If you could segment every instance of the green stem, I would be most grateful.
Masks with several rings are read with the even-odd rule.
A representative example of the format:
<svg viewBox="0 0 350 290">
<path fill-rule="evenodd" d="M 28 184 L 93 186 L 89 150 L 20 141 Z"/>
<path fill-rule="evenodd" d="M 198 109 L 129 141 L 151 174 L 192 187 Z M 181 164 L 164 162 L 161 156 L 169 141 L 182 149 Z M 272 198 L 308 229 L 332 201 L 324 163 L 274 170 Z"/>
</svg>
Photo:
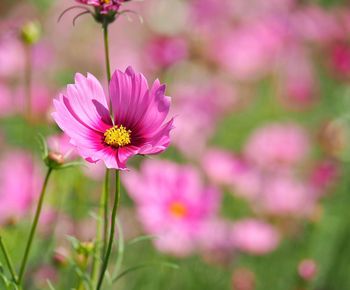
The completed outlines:
<svg viewBox="0 0 350 290">
<path fill-rule="evenodd" d="M 32 98 L 32 49 L 30 45 L 26 45 L 25 48 L 25 57 L 26 57 L 24 81 L 25 96 L 25 113 L 28 119 L 30 120 L 31 116 Z"/>
<path fill-rule="evenodd" d="M 105 52 L 105 58 L 106 68 L 108 83 L 110 82 L 111 78 L 110 60 L 109 53 L 109 44 L 108 29 L 108 25 L 109 24 L 105 23 L 103 25 L 104 46 Z"/>
<path fill-rule="evenodd" d="M 41 212 L 45 195 L 48 182 L 50 176 L 53 168 L 49 168 L 46 175 L 41 192 L 34 219 L 31 228 L 24 255 L 22 261 L 19 274 L 18 281 L 18 285 L 21 286 L 26 267 L 29 255 L 33 240 L 36 230 Z"/>
<path fill-rule="evenodd" d="M 104 257 L 99 279 L 96 290 L 100 290 L 101 289 L 106 270 L 107 270 L 109 260 L 112 249 L 113 242 L 115 238 L 115 232 L 116 216 L 120 198 L 120 175 L 119 170 L 116 170 L 116 186 L 114 200 L 113 208 L 111 218 L 111 225 L 110 229 L 109 240 L 106 253 Z"/>
<path fill-rule="evenodd" d="M 13 281 L 16 283 L 17 281 L 17 277 L 14 269 L 13 264 L 9 255 L 6 247 L 3 241 L 1 235 L 0 238 L 0 245 L 1 251 L 2 251 L 7 265 Z"/>
<path fill-rule="evenodd" d="M 107 243 L 108 235 L 108 223 L 109 209 L 108 204 L 109 206 L 109 169 L 106 169 L 104 185 L 103 204 L 103 209 L 104 207 L 103 214 L 104 218 L 103 235 L 103 247 L 102 256 L 104 256 L 106 252 Z"/>
<path fill-rule="evenodd" d="M 103 194 L 101 195 L 99 207 L 99 215 L 100 217 L 98 222 L 96 242 L 94 254 L 91 275 L 94 286 L 97 282 L 98 274 L 99 263 L 100 264 L 98 256 L 101 254 L 102 258 L 105 254 L 107 245 L 108 223 L 108 211 L 109 189 L 109 169 L 106 169 L 104 181 L 103 186 Z M 102 246 L 102 250 L 101 247 L 101 240 L 103 241 Z M 103 223 L 103 229 L 101 228 Z"/>
</svg>

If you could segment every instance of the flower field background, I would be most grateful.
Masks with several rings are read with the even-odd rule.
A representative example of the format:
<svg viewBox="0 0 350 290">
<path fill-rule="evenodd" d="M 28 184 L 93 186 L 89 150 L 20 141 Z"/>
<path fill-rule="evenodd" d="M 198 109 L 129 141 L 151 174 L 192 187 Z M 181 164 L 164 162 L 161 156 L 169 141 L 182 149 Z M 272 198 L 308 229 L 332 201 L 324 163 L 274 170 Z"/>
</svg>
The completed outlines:
<svg viewBox="0 0 350 290">
<path fill-rule="evenodd" d="M 117 19 L 109 25 L 109 50 L 111 71 L 116 71 L 108 90 L 109 77 L 106 71 L 103 29 L 86 10 L 86 1 L 56 0 L 0 1 L 0 242 L 6 244 L 7 251 L 0 250 L 0 289 L 43 290 L 93 290 L 95 252 L 100 245 L 97 233 L 102 232 L 101 203 L 106 166 L 120 170 L 121 196 L 114 242 L 102 289 L 149 290 L 350 290 L 350 166 L 350 10 L 347 1 L 255 0 L 164 0 L 124 1 L 91 1 L 105 5 L 117 3 Z M 14 269 L 21 277 L 23 256 L 45 176 L 46 166 L 54 169 L 51 175 L 28 262 L 23 268 L 23 288 L 10 288 L 6 279 L 11 276 L 5 252 L 9 253 Z M 116 160 L 110 158 L 115 152 L 99 157 L 90 153 L 94 148 L 93 133 L 112 149 L 119 148 Z M 90 131 L 85 131 L 96 115 L 112 116 L 117 115 Z M 112 106 L 94 101 L 104 94 L 121 96 Z M 132 99 L 141 91 L 147 91 L 147 101 Z M 95 107 L 84 107 L 84 97 L 91 98 Z M 111 195 L 106 205 L 110 212 L 114 204 Z M 96 133 L 107 122 L 110 128 Z M 107 191 L 113 192 L 115 188 L 113 181 Z M 65 100 L 66 96 L 76 101 L 71 104 Z M 75 106 L 84 108 L 76 115 Z M 105 93 L 99 93 L 99 82 Z M 129 93 L 123 86 L 133 88 Z"/>
</svg>

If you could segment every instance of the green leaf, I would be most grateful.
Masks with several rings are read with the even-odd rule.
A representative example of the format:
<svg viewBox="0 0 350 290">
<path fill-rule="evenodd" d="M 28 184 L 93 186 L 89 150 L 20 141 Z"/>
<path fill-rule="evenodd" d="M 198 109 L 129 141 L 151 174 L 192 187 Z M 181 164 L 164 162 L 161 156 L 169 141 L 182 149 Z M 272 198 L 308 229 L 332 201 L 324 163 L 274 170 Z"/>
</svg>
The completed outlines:
<svg viewBox="0 0 350 290">
<path fill-rule="evenodd" d="M 168 267 L 174 269 L 179 269 L 179 266 L 173 263 L 165 262 L 148 262 L 150 263 L 146 263 L 134 266 L 127 269 L 122 272 L 113 278 L 113 283 L 117 282 L 119 279 L 131 272 L 133 272 L 143 268 L 146 268 L 152 266 L 163 266 Z"/>
</svg>

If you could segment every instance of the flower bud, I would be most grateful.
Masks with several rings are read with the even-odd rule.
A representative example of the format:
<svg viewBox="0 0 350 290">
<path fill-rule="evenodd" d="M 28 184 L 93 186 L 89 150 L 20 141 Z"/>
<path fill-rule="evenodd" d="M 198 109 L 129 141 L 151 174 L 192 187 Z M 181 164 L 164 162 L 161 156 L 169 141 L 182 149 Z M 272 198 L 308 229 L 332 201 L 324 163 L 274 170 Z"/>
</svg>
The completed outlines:
<svg viewBox="0 0 350 290">
<path fill-rule="evenodd" d="M 21 32 L 21 38 L 24 43 L 28 45 L 32 45 L 38 42 L 41 36 L 41 26 L 39 22 L 37 21 L 31 21 L 29 22 L 28 22 L 22 27 Z"/>
</svg>

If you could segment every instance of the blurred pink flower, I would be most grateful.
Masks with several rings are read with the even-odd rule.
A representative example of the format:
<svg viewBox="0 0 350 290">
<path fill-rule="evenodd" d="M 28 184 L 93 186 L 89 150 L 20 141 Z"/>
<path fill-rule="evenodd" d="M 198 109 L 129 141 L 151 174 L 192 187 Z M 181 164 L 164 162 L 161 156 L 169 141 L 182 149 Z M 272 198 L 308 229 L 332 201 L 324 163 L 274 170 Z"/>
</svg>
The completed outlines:
<svg viewBox="0 0 350 290">
<path fill-rule="evenodd" d="M 70 138 L 64 133 L 59 133 L 61 134 L 52 135 L 49 137 L 47 141 L 49 149 L 49 153 L 52 153 L 61 155 L 64 161 L 70 160 L 75 158 L 78 157 L 75 146 L 70 143 Z"/>
<path fill-rule="evenodd" d="M 348 43 L 342 42 L 337 42 L 331 46 L 331 65 L 336 74 L 340 76 L 341 77 L 346 78 L 350 77 L 350 46 Z"/>
<path fill-rule="evenodd" d="M 318 5 L 308 5 L 301 9 L 297 10 L 293 15 L 292 20 L 292 26 L 294 27 L 295 33 L 301 37 L 301 38 L 314 43 L 320 44 L 324 44 L 334 40 L 335 39 L 342 38 L 344 34 L 344 29 L 336 13 L 330 9 L 325 9 Z"/>
<path fill-rule="evenodd" d="M 313 65 L 310 58 L 306 51 L 298 45 L 292 45 L 285 51 L 286 55 L 282 59 L 283 62 L 281 70 L 279 72 L 281 80 L 281 89 L 280 93 L 282 102 L 289 108 L 304 109 L 309 107 L 314 104 L 318 94 L 318 85 Z"/>
<path fill-rule="evenodd" d="M 46 87 L 39 85 L 33 84 L 31 91 L 31 109 L 33 113 L 34 117 L 42 116 L 45 117 L 48 112 L 50 107 L 52 103 L 52 92 Z M 26 93 L 24 87 L 19 87 L 14 95 L 15 101 L 14 101 L 18 111 L 22 113 L 25 109 L 26 99 L 27 98 Z"/>
<path fill-rule="evenodd" d="M 156 69 L 164 69 L 169 67 L 185 59 L 188 55 L 188 46 L 185 39 L 180 37 L 157 36 L 151 39 L 146 45 L 145 51 L 147 60 L 150 64 L 150 66 Z"/>
<path fill-rule="evenodd" d="M 161 85 L 157 79 L 150 89 L 142 73 L 135 73 L 130 66 L 124 73 L 118 70 L 113 74 L 110 84 L 110 94 L 114 117 L 112 122 L 108 105 L 108 101 L 100 83 L 95 77 L 90 74 L 86 77 L 80 74 L 76 74 L 74 85 L 68 85 L 66 93 L 60 95 L 58 99 L 54 100 L 55 111 L 52 115 L 59 126 L 71 139 L 71 143 L 75 145 L 79 154 L 89 162 L 95 162 L 103 160 L 107 168 L 126 170 L 126 163 L 129 158 L 137 154 L 157 154 L 163 152 L 168 146 L 170 142 L 169 134 L 173 126 L 173 119 L 164 123 L 169 111 L 170 103 L 170 97 L 165 96 L 165 85 Z"/>
<path fill-rule="evenodd" d="M 1 38 L 0 39 L 0 78 L 16 78 L 23 72 L 24 62 L 25 64 L 24 51 L 22 45 L 18 39 L 16 34 L 12 34 L 10 35 L 6 35 Z"/>
<path fill-rule="evenodd" d="M 311 259 L 305 259 L 300 262 L 298 266 L 298 273 L 301 278 L 308 281 L 313 279 L 317 273 L 317 265 L 315 261 Z"/>
<path fill-rule="evenodd" d="M 263 168 L 276 169 L 276 168 L 287 167 L 295 165 L 304 159 L 309 150 L 309 142 L 308 137 L 304 129 L 296 124 L 290 123 L 271 123 L 257 129 L 249 138 L 244 149 L 246 157 L 255 164 Z"/>
<path fill-rule="evenodd" d="M 213 30 L 228 21 L 229 21 L 229 17 L 231 13 L 231 8 L 230 10 L 231 5 L 230 0 L 224 0 L 220 1 L 212 0 L 191 0 L 190 3 L 190 20 L 193 21 L 196 26 L 207 29 Z"/>
<path fill-rule="evenodd" d="M 15 221 L 26 215 L 31 208 L 33 201 L 39 194 L 41 183 L 41 175 L 38 168 L 34 163 L 30 155 L 21 151 L 12 151 L 3 156 L 0 162 L 0 171 L 2 172 L 0 176 L 0 224 L 4 224 Z"/>
<path fill-rule="evenodd" d="M 235 164 L 235 159 L 234 155 L 230 152 L 218 149 L 210 149 L 203 155 L 201 164 L 203 169 L 211 180 L 217 183 L 227 185 L 232 183 Z"/>
<path fill-rule="evenodd" d="M 100 181 L 101 180 L 102 180 L 105 174 L 105 166 L 103 162 L 101 161 L 94 163 L 87 162 L 82 168 L 83 173 L 88 177 L 94 180 Z"/>
<path fill-rule="evenodd" d="M 260 204 L 261 208 L 266 212 L 273 215 L 290 216 L 304 216 L 310 214 L 311 210 L 314 208 L 315 196 L 313 189 L 309 186 L 287 174 L 282 175 L 277 175 L 266 178 L 262 190 Z"/>
<path fill-rule="evenodd" d="M 9 88 L 5 85 L 0 83 L 0 117 L 4 117 L 12 114 L 13 112 L 13 105 L 12 94 Z"/>
<path fill-rule="evenodd" d="M 262 76 L 273 68 L 273 64 L 277 59 L 278 55 L 282 51 L 286 44 L 287 30 L 283 22 L 275 19 L 258 20 L 256 22 L 241 26 L 232 31 L 227 31 L 221 34 L 215 36 L 219 38 L 213 41 L 213 47 L 211 53 L 218 63 L 228 71 L 232 77 L 238 80 L 254 80 Z"/>
<path fill-rule="evenodd" d="M 244 219 L 236 222 L 233 226 L 231 236 L 232 241 L 234 246 L 241 251 L 244 252 L 255 255 L 263 255 L 268 253 L 276 249 L 279 243 L 280 239 L 278 232 L 269 224 L 259 220 L 253 219 Z"/>
<path fill-rule="evenodd" d="M 215 182 L 229 187 L 237 196 L 250 200 L 254 199 L 258 195 L 261 185 L 261 177 L 258 171 L 245 160 L 241 157 L 235 156 L 230 152 L 217 149 L 211 149 L 206 152 L 202 159 L 202 167 L 210 179 Z"/>
<path fill-rule="evenodd" d="M 315 165 L 311 173 L 310 179 L 310 183 L 321 195 L 332 185 L 333 185 L 339 176 L 339 172 L 340 170 L 339 166 L 336 162 L 329 160 L 324 160 Z"/>
<path fill-rule="evenodd" d="M 200 158 L 204 152 L 208 140 L 214 132 L 217 121 L 233 108 L 237 100 L 236 90 L 228 84 L 215 78 L 203 79 L 198 83 L 176 85 L 178 86 L 172 91 L 177 97 L 172 112 L 177 116 L 175 124 L 177 129 L 174 131 L 173 138 L 174 145 L 184 154 L 190 158 Z"/>
<path fill-rule="evenodd" d="M 203 186 L 202 182 L 198 173 L 195 169 L 189 166 L 175 164 L 168 161 L 151 160 L 147 160 L 142 164 L 140 172 L 132 171 L 124 176 L 124 183 L 130 195 L 135 201 L 139 218 L 145 229 L 149 233 L 157 236 L 155 243 L 158 249 L 162 251 L 181 256 L 187 255 L 196 250 L 200 233 L 200 229 L 204 222 L 210 219 L 214 216 L 218 209 L 220 201 L 220 195 L 215 189 Z"/>
</svg>

